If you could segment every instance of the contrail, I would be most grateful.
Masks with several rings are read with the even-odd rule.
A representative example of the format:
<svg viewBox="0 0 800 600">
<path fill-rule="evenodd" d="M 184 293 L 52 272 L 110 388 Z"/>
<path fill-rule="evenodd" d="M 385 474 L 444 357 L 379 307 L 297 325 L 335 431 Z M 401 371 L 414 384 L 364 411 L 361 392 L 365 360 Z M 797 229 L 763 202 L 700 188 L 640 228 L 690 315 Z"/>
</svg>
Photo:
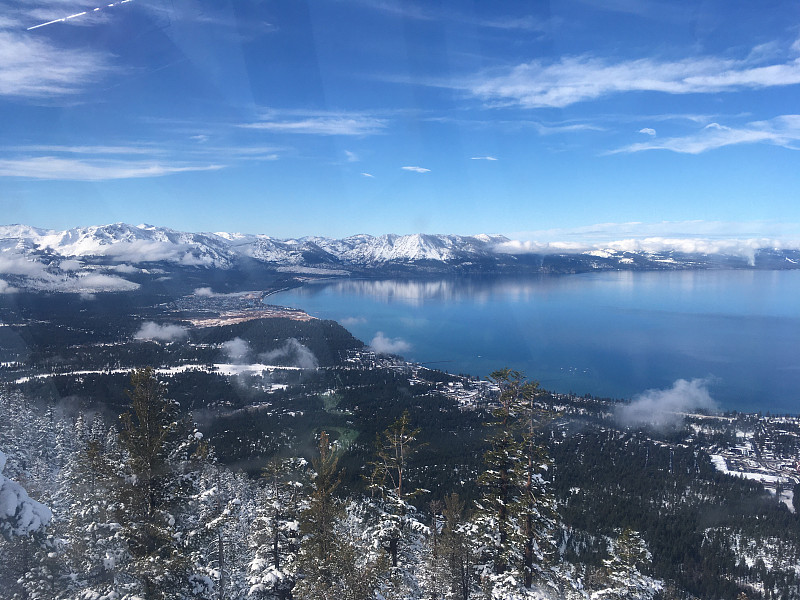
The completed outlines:
<svg viewBox="0 0 800 600">
<path fill-rule="evenodd" d="M 43 23 L 33 26 L 27 28 L 28 31 L 32 30 L 56 23 L 62 22 L 86 15 L 90 12 L 97 12 L 105 8 L 109 8 L 131 2 L 134 0 L 120 0 L 119 2 L 115 2 L 110 4 L 81 12 L 62 18 Z"/>
</svg>

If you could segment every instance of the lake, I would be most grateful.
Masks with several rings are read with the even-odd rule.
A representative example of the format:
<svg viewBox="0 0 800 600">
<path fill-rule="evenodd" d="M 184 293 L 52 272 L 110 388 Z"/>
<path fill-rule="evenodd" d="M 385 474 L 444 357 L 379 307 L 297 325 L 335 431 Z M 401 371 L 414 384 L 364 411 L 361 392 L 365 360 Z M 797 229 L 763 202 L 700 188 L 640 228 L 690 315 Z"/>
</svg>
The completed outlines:
<svg viewBox="0 0 800 600">
<path fill-rule="evenodd" d="M 435 280 L 341 280 L 312 284 L 270 296 L 267 302 L 300 308 L 317 317 L 339 321 L 358 338 L 434 368 L 482 376 L 504 366 L 520 370 L 549 390 L 629 399 L 647 389 L 669 387 L 677 379 L 707 378 L 710 394 L 723 409 L 800 414 L 800 271 L 686 271 L 682 272 L 612 272 L 571 275 L 504 277 L 466 277 Z"/>
</svg>

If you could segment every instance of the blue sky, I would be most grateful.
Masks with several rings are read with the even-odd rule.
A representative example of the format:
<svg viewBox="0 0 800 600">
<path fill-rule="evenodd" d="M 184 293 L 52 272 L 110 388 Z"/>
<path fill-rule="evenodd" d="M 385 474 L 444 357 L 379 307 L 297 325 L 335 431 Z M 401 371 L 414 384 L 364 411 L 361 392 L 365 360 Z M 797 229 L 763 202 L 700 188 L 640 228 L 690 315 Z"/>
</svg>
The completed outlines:
<svg viewBox="0 0 800 600">
<path fill-rule="evenodd" d="M 359 233 L 501 233 L 524 240 L 599 240 L 641 236 L 800 239 L 800 6 L 795 2 L 662 2 L 623 0 L 560 2 L 403 2 L 384 1 L 132 0 L 100 4 L 90 0 L 3 1 L 0 26 L 0 221 L 57 229 L 110 222 L 149 223 L 193 231 L 238 231 L 284 237 L 319 235 L 338 237 Z"/>
</svg>

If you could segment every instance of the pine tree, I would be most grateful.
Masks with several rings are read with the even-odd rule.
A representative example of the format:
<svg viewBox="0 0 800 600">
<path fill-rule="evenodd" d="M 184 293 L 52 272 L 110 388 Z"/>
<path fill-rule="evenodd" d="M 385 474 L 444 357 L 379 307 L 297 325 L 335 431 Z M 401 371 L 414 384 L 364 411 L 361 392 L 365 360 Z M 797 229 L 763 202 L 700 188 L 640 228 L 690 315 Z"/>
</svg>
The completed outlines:
<svg viewBox="0 0 800 600">
<path fill-rule="evenodd" d="M 546 451 L 536 438 L 545 414 L 536 408 L 535 400 L 538 394 L 538 383 L 528 382 L 520 372 L 507 369 L 492 372 L 490 379 L 500 387 L 499 403 L 493 412 L 492 433 L 488 441 L 490 446 L 484 455 L 485 468 L 477 479 L 482 493 L 477 505 L 476 521 L 481 555 L 479 570 L 485 583 L 497 593 L 510 594 L 519 588 L 530 589 L 537 574 L 540 578 L 546 574 L 541 564 L 552 549 L 552 533 L 555 523 L 554 501 L 547 489 L 547 484 L 542 475 L 550 466 Z"/>
<path fill-rule="evenodd" d="M 517 397 L 519 415 L 523 432 L 520 450 L 522 456 L 518 466 L 521 483 L 520 503 L 518 507 L 518 514 L 521 522 L 523 543 L 523 584 L 525 588 L 531 589 L 535 576 L 540 580 L 548 579 L 551 571 L 545 569 L 545 563 L 552 562 L 555 552 L 553 541 L 556 517 L 555 500 L 547 488 L 547 483 L 542 475 L 551 468 L 551 461 L 544 446 L 538 438 L 541 430 L 552 417 L 535 405 L 540 392 L 538 382 L 524 382 L 513 382 L 512 386 L 522 383 L 514 392 Z"/>
<path fill-rule="evenodd" d="M 369 487 L 374 497 L 367 503 L 371 524 L 366 533 L 376 546 L 384 551 L 390 562 L 389 582 L 390 588 L 383 594 L 398 597 L 414 596 L 419 593 L 419 583 L 417 575 L 421 569 L 422 556 L 424 545 L 424 536 L 428 534 L 428 529 L 417 517 L 417 510 L 409 501 L 425 491 L 410 485 L 408 474 L 408 460 L 418 451 L 420 444 L 417 439 L 421 429 L 411 427 L 409 412 L 405 412 L 376 437 L 376 459 L 369 464 L 372 469 Z"/>
<path fill-rule="evenodd" d="M 312 598 L 322 600 L 369 600 L 375 597 L 375 592 L 379 587 L 380 574 L 386 570 L 383 560 L 362 544 L 365 532 L 361 509 L 352 503 L 348 511 L 334 494 L 341 482 L 341 473 L 338 468 L 338 456 L 333 450 L 326 433 L 322 431 L 318 446 L 318 456 L 311 460 L 314 474 L 311 492 L 307 506 L 301 515 L 302 544 L 299 563 L 300 576 L 294 592 L 296 598 Z"/>
<path fill-rule="evenodd" d="M 440 544 L 440 552 L 445 561 L 448 593 L 447 597 L 457 600 L 468 600 L 474 584 L 475 555 L 470 540 L 471 535 L 470 526 L 466 518 L 464 502 L 460 499 L 458 494 L 454 493 L 445 497 L 443 515 L 445 521 Z"/>
<path fill-rule="evenodd" d="M 641 570 L 649 566 L 651 558 L 647 545 L 638 532 L 627 527 L 613 542 L 609 558 L 603 561 L 608 580 L 608 586 L 592 595 L 598 599 L 631 600 L 646 600 L 655 597 L 662 587 L 662 583 L 643 574 Z"/>
<path fill-rule="evenodd" d="M 122 487 L 119 520 L 122 526 L 121 537 L 125 540 L 131 557 L 126 566 L 127 573 L 133 580 L 133 587 L 147 600 L 174 597 L 180 589 L 190 586 L 191 565 L 182 549 L 183 533 L 179 527 L 178 512 L 191 496 L 194 479 L 189 471 L 193 448 L 198 440 L 193 436 L 187 422 L 180 417 L 177 403 L 166 399 L 164 386 L 157 380 L 151 368 L 135 370 L 131 375 L 131 389 L 127 392 L 131 402 L 132 411 L 121 416 L 120 446 L 127 453 L 126 476 Z"/>
<path fill-rule="evenodd" d="M 484 576 L 502 576 L 519 561 L 519 540 L 517 524 L 512 508 L 520 503 L 519 482 L 516 477 L 518 473 L 522 446 L 519 438 L 518 415 L 518 395 L 522 377 L 520 373 L 505 369 L 491 373 L 490 379 L 500 387 L 499 406 L 492 411 L 494 421 L 488 424 L 494 429 L 488 441 L 490 446 L 484 455 L 485 470 L 477 477 L 482 493 L 477 506 L 479 526 L 483 533 L 481 543 Z"/>
<path fill-rule="evenodd" d="M 120 479 L 120 457 L 106 454 L 100 439 L 83 440 L 84 446 L 76 451 L 68 460 L 59 479 L 69 504 L 64 512 L 65 522 L 64 531 L 65 545 L 63 556 L 67 573 L 68 589 L 83 590 L 84 594 L 108 595 L 119 591 L 117 587 L 117 574 L 127 555 L 126 548 L 118 536 L 115 510 L 118 499 L 118 486 Z"/>
<path fill-rule="evenodd" d="M 295 584 L 296 559 L 299 548 L 301 496 L 307 463 L 304 459 L 272 460 L 263 471 L 264 494 L 253 525 L 252 543 L 255 548 L 255 557 L 249 565 L 250 596 L 254 598 L 291 598 L 291 591 Z"/>
</svg>

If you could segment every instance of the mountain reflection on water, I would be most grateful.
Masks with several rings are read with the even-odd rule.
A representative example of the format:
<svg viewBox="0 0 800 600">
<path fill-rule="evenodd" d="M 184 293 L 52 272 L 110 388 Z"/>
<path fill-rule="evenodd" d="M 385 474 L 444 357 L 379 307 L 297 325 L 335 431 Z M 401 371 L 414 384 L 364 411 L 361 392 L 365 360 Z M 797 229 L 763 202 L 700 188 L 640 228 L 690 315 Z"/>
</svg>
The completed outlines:
<svg viewBox="0 0 800 600">
<path fill-rule="evenodd" d="M 628 398 L 647 389 L 668 387 L 678 379 L 709 378 L 711 393 L 724 408 L 800 413 L 800 366 L 796 361 L 800 348 L 800 271 L 684 271 L 680 272 L 615 272 L 575 275 L 508 277 L 468 277 L 416 280 L 336 280 L 311 284 L 269 297 L 269 302 L 302 308 L 314 316 L 338 320 L 367 344 L 378 335 L 404 342 L 406 357 L 451 371 L 484 376 L 503 365 L 521 369 L 550 389 Z"/>
</svg>

